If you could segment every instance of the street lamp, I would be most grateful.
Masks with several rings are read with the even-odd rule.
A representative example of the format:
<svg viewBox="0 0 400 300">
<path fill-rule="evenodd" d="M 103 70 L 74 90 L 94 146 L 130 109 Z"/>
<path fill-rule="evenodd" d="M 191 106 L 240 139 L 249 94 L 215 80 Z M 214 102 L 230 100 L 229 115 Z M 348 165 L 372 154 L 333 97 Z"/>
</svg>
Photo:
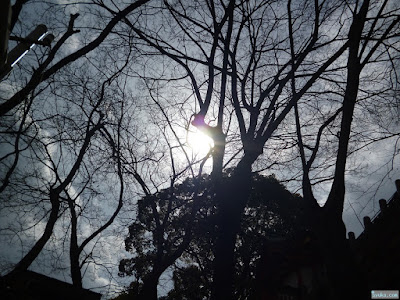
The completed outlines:
<svg viewBox="0 0 400 300">
<path fill-rule="evenodd" d="M 44 44 L 37 42 L 42 42 L 47 34 L 47 28 L 44 24 L 39 24 L 26 38 L 10 37 L 9 39 L 21 42 L 11 50 L 8 54 L 7 61 L 7 65 L 10 65 L 11 69 L 17 62 L 21 60 L 21 58 L 36 44 Z M 50 42 L 47 44 L 50 45 Z"/>
<path fill-rule="evenodd" d="M 27 52 L 36 44 L 38 44 L 46 46 L 50 46 L 50 44 L 54 38 L 53 34 L 49 34 L 46 26 L 42 24 L 38 25 L 27 37 L 23 38 L 13 36 L 9 36 L 9 32 L 11 16 L 11 11 L 10 0 L 2 2 L 4 9 L 1 9 L 1 14 L 0 18 L 2 23 L 1 22 L 0 43 L 1 56 L 0 65 L 0 80 L 6 76 L 12 69 L 16 63 L 18 63 Z M 8 40 L 14 40 L 19 42 L 7 55 Z"/>
</svg>

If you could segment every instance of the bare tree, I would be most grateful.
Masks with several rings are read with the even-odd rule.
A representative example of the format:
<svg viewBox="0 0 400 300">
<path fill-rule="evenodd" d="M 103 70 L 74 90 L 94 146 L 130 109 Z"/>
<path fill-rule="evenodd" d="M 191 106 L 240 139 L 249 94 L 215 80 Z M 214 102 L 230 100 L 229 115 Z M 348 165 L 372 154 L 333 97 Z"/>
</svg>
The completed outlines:
<svg viewBox="0 0 400 300">
<path fill-rule="evenodd" d="M 101 68 L 100 64 L 96 64 L 97 70 L 89 61 L 80 67 L 66 68 L 57 75 L 67 80 L 54 81 L 49 91 L 40 95 L 45 108 L 39 109 L 34 105 L 27 108 L 17 133 L 30 142 L 21 152 L 22 159 L 18 166 L 13 166 L 10 182 L 3 186 L 2 215 L 12 209 L 19 218 L 22 228 L 16 230 L 17 236 L 32 229 L 39 232 L 43 229 L 39 239 L 33 241 L 33 246 L 23 240 L 23 246 L 31 247 L 7 276 L 11 278 L 30 267 L 52 239 L 63 252 L 69 251 L 71 276 L 74 285 L 80 288 L 89 264 L 102 266 L 111 273 L 104 261 L 97 258 L 101 252 L 99 241 L 116 219 L 122 208 L 125 197 L 124 193 L 123 162 L 122 155 L 126 155 L 125 147 L 129 145 L 133 148 L 137 146 L 133 119 L 135 102 L 120 76 L 131 58 L 129 52 L 124 61 L 114 59 L 111 64 L 106 58 L 102 62 L 109 68 Z M 129 148 L 129 154 L 140 156 L 133 150 Z M 3 221 L 2 231 L 6 229 Z M 5 200 L 8 195 L 12 200 Z M 9 129 L 8 135 L 14 133 Z M 28 220 L 35 219 L 33 224 Z M 16 124 L 11 124 L 11 130 Z M 11 155 L 5 155 L 5 160 Z"/>
<path fill-rule="evenodd" d="M 275 1 L 263 1 L 259 3 L 244 1 L 229 1 L 217 3 L 213 1 L 198 2 L 191 4 L 181 1 L 165 2 L 152 10 L 159 15 L 159 22 L 147 22 L 145 18 L 133 21 L 128 16 L 124 19 L 136 36 L 144 41 L 143 53 L 157 53 L 172 64 L 175 72 L 181 69 L 181 76 L 190 83 L 195 114 L 192 124 L 207 133 L 214 140 L 213 157 L 213 174 L 219 206 L 219 234 L 215 259 L 212 299 L 231 299 L 233 255 L 242 212 L 249 194 L 252 166 L 260 157 L 271 154 L 267 147 L 274 147 L 275 137 L 284 138 L 286 124 L 291 112 L 302 99 L 308 99 L 309 95 L 325 94 L 325 81 L 341 82 L 344 71 L 351 80 L 344 84 L 345 99 L 357 97 L 358 75 L 365 64 L 373 58 L 374 51 L 384 42 L 395 36 L 398 20 L 392 12 L 376 17 L 365 17 L 370 6 L 372 12 L 379 9 L 365 1 L 362 5 L 357 1 L 351 4 L 344 1 L 316 1 L 312 2 L 288 1 L 286 7 Z M 346 102 L 343 108 L 344 124 L 337 160 L 337 177 L 326 207 L 336 207 L 335 224 L 341 223 L 341 213 L 343 205 L 345 160 L 350 132 L 349 126 L 354 110 Z M 357 63 L 351 58 L 346 66 L 343 62 L 346 53 L 358 52 L 358 40 L 372 41 L 362 49 L 366 53 L 363 62 Z M 229 185 L 218 184 L 225 161 L 237 166 Z M 240 144 L 240 154 L 233 157 L 225 157 L 230 152 L 226 140 L 235 135 Z M 371 24 L 378 23 L 363 31 L 365 18 Z M 371 43 L 377 34 L 379 41 L 375 44 Z M 395 4 L 386 4 L 393 9 Z M 342 229 L 338 234 L 345 235 Z"/>
<path fill-rule="evenodd" d="M 398 28 L 400 20 L 395 12 L 399 9 L 386 1 L 382 3 L 373 3 L 365 1 L 352 11 L 352 21 L 348 35 L 349 40 L 345 82 L 333 81 L 344 90 L 337 109 L 330 115 L 326 115 L 324 122 L 317 126 L 313 134 L 316 138 L 308 138 L 306 143 L 303 133 L 313 136 L 311 132 L 303 126 L 297 103 L 295 107 L 295 114 L 298 142 L 303 169 L 303 192 L 306 202 L 310 209 L 309 220 L 314 231 L 318 233 L 319 238 L 324 245 L 325 256 L 332 285 L 334 298 L 341 297 L 350 291 L 346 299 L 353 299 L 357 297 L 367 297 L 369 292 L 365 285 L 361 274 L 356 271 L 351 256 L 346 238 L 346 229 L 342 220 L 342 216 L 345 199 L 345 185 L 346 163 L 348 154 L 372 142 L 369 138 L 365 141 L 355 140 L 356 149 L 348 149 L 352 143 L 352 121 L 354 117 L 356 107 L 372 98 L 380 92 L 383 94 L 387 88 L 394 89 L 391 85 L 384 85 L 385 78 L 379 77 L 382 89 L 369 92 L 369 87 L 362 84 L 369 81 L 370 85 L 374 80 L 370 72 L 376 72 L 376 65 L 383 67 L 389 65 L 388 71 L 396 72 L 392 65 L 393 53 L 389 48 L 399 43 L 395 33 Z M 324 134 L 338 117 L 340 120 L 340 126 L 337 134 L 338 142 L 333 144 L 336 149 L 334 165 L 333 181 L 326 201 L 323 207 L 320 207 L 313 193 L 311 175 L 313 165 L 321 151 L 321 140 Z M 384 139 L 395 138 L 396 134 L 385 133 L 380 138 Z M 295 91 L 295 77 L 291 82 Z M 371 139 L 376 142 L 377 135 Z M 308 143 L 314 139 L 313 145 Z M 382 114 L 378 110 L 375 114 Z"/>
<path fill-rule="evenodd" d="M 345 229 L 342 220 L 348 155 L 380 139 L 398 137 L 398 132 L 388 130 L 384 136 L 374 136 L 362 143 L 364 136 L 355 131 L 352 122 L 360 111 L 367 111 L 374 99 L 380 99 L 380 110 L 389 98 L 395 99 L 398 92 L 397 80 L 399 18 L 397 1 L 304 1 L 286 0 L 285 5 L 275 0 L 253 1 L 163 1 L 138 1 L 121 9 L 118 3 L 95 1 L 86 6 L 98 24 L 74 25 L 79 19 L 76 14 L 72 14 L 67 28 L 50 50 L 36 51 L 35 69 L 31 71 L 22 64 L 20 73 L 27 74 L 27 84 L 21 82 L 0 105 L 3 126 L 7 127 L 3 135 L 8 153 L 2 156 L 2 167 L 5 171 L 1 189 L 3 196 L 11 191 L 21 157 L 26 149 L 33 149 L 33 140 L 43 152 L 36 158 L 55 174 L 46 191 L 56 214 L 69 210 L 71 229 L 71 261 L 75 280 L 79 286 L 81 261 L 85 246 L 94 241 L 97 230 L 79 245 L 77 224 L 82 211 L 79 193 L 84 194 L 97 171 L 90 168 L 86 171 L 85 153 L 97 149 L 96 156 L 113 161 L 113 175 L 121 191 L 131 184 L 140 187 L 142 195 L 149 195 L 166 186 L 173 187 L 176 179 L 202 170 L 204 161 L 192 159 L 186 151 L 183 131 L 195 127 L 213 139 L 212 158 L 212 185 L 218 205 L 218 235 L 215 252 L 212 299 L 232 299 L 234 253 L 242 215 L 250 194 L 252 173 L 255 169 L 268 171 L 277 166 L 284 168 L 292 164 L 296 175 L 301 177 L 303 192 L 311 217 L 309 226 L 317 230 L 327 250 L 325 254 L 333 279 L 333 288 L 339 293 L 348 287 L 347 277 L 338 276 L 339 272 L 351 269 L 351 261 L 346 253 Z M 123 126 L 113 118 L 118 115 L 128 119 L 129 115 L 114 111 L 124 101 L 114 100 L 97 109 L 93 98 L 82 108 L 84 118 L 79 119 L 73 110 L 58 117 L 56 100 L 50 118 L 53 128 L 67 124 L 81 129 L 74 132 L 76 140 L 63 139 L 60 149 L 69 149 L 69 164 L 51 151 L 52 144 L 37 135 L 41 132 L 35 124 L 47 122 L 46 116 L 37 120 L 38 99 L 48 95 L 48 89 L 67 101 L 77 100 L 56 92 L 62 82 L 71 87 L 82 87 L 96 76 L 74 77 L 75 67 L 87 61 L 88 71 L 106 75 L 109 61 L 116 70 L 126 63 L 127 67 L 120 73 L 122 88 L 140 83 L 151 101 L 142 103 L 141 110 L 152 111 L 154 120 L 151 127 L 143 113 L 138 119 L 146 136 L 138 150 L 134 141 L 137 137 L 129 132 L 130 122 Z M 71 54 L 63 55 L 70 50 L 65 44 L 78 34 L 76 27 L 89 36 L 94 36 Z M 313 188 L 322 183 L 333 183 L 323 209 L 319 207 Z M 150 283 L 152 291 L 166 266 L 163 262 Z M 223 170 L 228 167 L 235 169 L 228 181 L 221 182 Z M 391 72 L 388 79 L 376 70 L 382 66 Z M 72 183 L 80 192 L 68 190 Z M 180 255 L 177 251 L 168 262 Z M 345 262 L 342 270 L 338 261 Z M 330 240 L 325 237 L 330 234 L 334 237 Z M 139 158 L 135 151 L 142 152 Z M 164 223 L 160 222 L 160 233 Z"/>
<path fill-rule="evenodd" d="M 2 93 L 0 102 L 2 155 L 1 159 L 2 179 L 0 188 L 3 212 L 12 209 L 15 213 L 30 217 L 28 206 L 18 208 L 21 200 L 33 207 L 32 214 L 34 218 L 40 216 L 35 223 L 31 224 L 24 218 L 20 219 L 21 232 L 44 226 L 43 233 L 9 275 L 11 276 L 29 267 L 43 249 L 55 230 L 56 223 L 68 207 L 72 215 L 71 221 L 76 225 L 78 215 L 72 211 L 77 208 L 78 197 L 90 190 L 95 169 L 88 170 L 87 153 L 100 140 L 95 136 L 102 135 L 108 146 L 102 149 L 114 154 L 119 152 L 110 136 L 106 135 L 111 109 L 104 106 L 104 91 L 110 83 L 111 77 L 100 87 L 101 93 L 96 93 L 84 88 L 102 77 L 97 77 L 96 68 L 103 68 L 103 75 L 127 63 L 116 58 L 110 59 L 111 50 L 102 56 L 105 64 L 110 63 L 106 69 L 98 63 L 95 67 L 90 61 L 95 52 L 102 53 L 99 49 L 125 15 L 141 9 L 149 0 L 135 2 L 121 9 L 117 16 L 111 16 L 105 11 L 91 11 L 98 21 L 93 23 L 83 19 L 77 26 L 78 14 L 73 12 L 65 25 L 63 21 L 70 7 L 81 5 L 79 10 L 87 13 L 96 3 L 69 3 L 64 5 L 48 3 L 39 4 L 27 1 L 17 1 L 13 4 L 10 29 L 13 39 L 23 36 L 31 25 L 31 21 L 36 22 L 34 10 L 41 10 L 37 12 L 53 34 L 57 35 L 54 45 L 49 48 L 36 47 L 15 66 L 13 72 L 1 82 Z M 118 204 L 115 212 L 78 247 L 76 242 L 77 226 L 71 226 L 71 261 L 76 262 L 86 245 L 107 228 L 114 220 L 121 208 L 123 187 L 120 159 L 115 155 L 110 158 L 117 166 L 121 187 Z M 76 76 L 79 64 L 87 63 L 93 73 L 84 78 Z M 81 276 L 76 273 L 76 264 L 71 263 L 74 282 L 81 287 Z M 68 99 L 67 85 L 71 89 L 82 88 L 82 95 L 70 93 L 72 97 Z M 78 36 L 82 44 L 71 51 L 71 41 Z M 6 201 L 7 197 L 20 200 L 13 203 Z M 77 195 L 74 190 L 81 185 L 82 189 Z M 124 58 L 130 59 L 131 48 Z M 40 206 L 45 214 L 37 213 Z M 77 95 L 81 102 L 75 103 Z M 87 175 L 86 187 L 83 178 Z M 113 105 L 112 101 L 108 101 L 108 106 Z M 53 103 L 44 100 L 53 99 Z M 97 98 L 90 99 L 95 94 Z"/>
<path fill-rule="evenodd" d="M 11 276 L 19 272 L 27 269 L 37 257 L 51 236 L 56 222 L 58 219 L 60 211 L 60 195 L 71 183 L 79 168 L 82 163 L 83 159 L 92 137 L 99 129 L 101 125 L 101 119 L 99 122 L 93 126 L 89 123 L 87 126 L 86 132 L 83 143 L 80 149 L 75 161 L 65 179 L 60 179 L 57 175 L 57 181 L 50 185 L 49 190 L 49 198 L 51 205 L 51 210 L 43 234 L 28 253 L 23 258 L 9 274 Z M 57 164 L 53 163 L 53 168 L 57 173 Z"/>
</svg>

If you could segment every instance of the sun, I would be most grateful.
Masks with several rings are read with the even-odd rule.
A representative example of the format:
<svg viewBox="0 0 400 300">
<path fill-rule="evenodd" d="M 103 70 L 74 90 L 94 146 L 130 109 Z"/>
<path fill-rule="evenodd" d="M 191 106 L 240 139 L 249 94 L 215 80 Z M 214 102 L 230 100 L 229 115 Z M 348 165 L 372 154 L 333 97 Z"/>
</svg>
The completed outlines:
<svg viewBox="0 0 400 300">
<path fill-rule="evenodd" d="M 188 146 L 190 147 L 192 151 L 195 156 L 206 156 L 207 154 L 213 146 L 213 140 L 208 136 L 196 128 L 194 128 L 188 132 L 187 137 Z"/>
</svg>

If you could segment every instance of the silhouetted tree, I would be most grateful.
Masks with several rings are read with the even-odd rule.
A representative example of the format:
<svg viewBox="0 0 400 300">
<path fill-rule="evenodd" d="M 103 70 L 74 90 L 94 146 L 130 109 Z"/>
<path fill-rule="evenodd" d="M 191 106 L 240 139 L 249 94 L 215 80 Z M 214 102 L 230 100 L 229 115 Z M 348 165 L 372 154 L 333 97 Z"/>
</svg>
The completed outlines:
<svg viewBox="0 0 400 300">
<path fill-rule="evenodd" d="M 119 185 L 130 191 L 132 198 L 146 196 L 151 207 L 145 205 L 156 221 L 158 199 L 152 198 L 159 190 L 165 200 L 163 215 L 152 225 L 156 233 L 148 266 L 145 261 L 138 261 L 139 282 L 131 289 L 154 298 L 159 275 L 187 249 L 197 228 L 198 207 L 189 203 L 183 206 L 188 218 L 176 232 L 171 225 L 174 218 L 172 207 L 180 201 L 173 198 L 176 183 L 189 175 L 194 182 L 201 175 L 208 158 L 212 157 L 210 193 L 215 197 L 211 227 L 217 231 L 213 254 L 207 258 L 213 272 L 204 282 L 213 285 L 211 299 L 232 299 L 236 290 L 235 252 L 242 247 L 237 241 L 245 226 L 242 219 L 251 200 L 253 171 L 276 169 L 293 181 L 300 181 L 309 216 L 307 225 L 315 230 L 324 246 L 335 297 L 356 298 L 360 285 L 348 293 L 349 286 L 357 281 L 347 249 L 342 215 L 346 189 L 345 174 L 349 170 L 348 156 L 380 140 L 399 138 L 398 125 L 390 123 L 398 114 L 399 19 L 399 2 L 394 0 L 275 1 L 207 0 L 197 1 L 166 0 L 162 1 L 137 1 L 131 4 L 97 1 L 78 3 L 76 9 L 90 17 L 82 18 L 73 13 L 65 24 L 65 12 L 74 6 L 42 2 L 48 13 L 42 16 L 57 38 L 51 48 L 34 48 L 1 84 L 0 118 L 2 155 L 0 159 L 2 208 L 29 215 L 31 207 L 37 208 L 33 224 L 20 220 L 23 228 L 36 228 L 47 215 L 62 217 L 69 211 L 67 227 L 78 220 L 81 213 L 91 211 L 86 206 L 82 209 L 74 189 L 86 196 L 89 203 L 103 192 L 92 179 L 98 170 L 104 170 L 103 181 L 109 173 Z M 195 159 L 189 154 L 184 132 L 196 128 L 214 139 L 213 148 L 207 156 Z M 93 81 L 102 82 L 123 65 L 124 69 L 114 88 L 110 88 L 103 106 L 95 108 L 101 86 L 95 91 Z M 29 1 L 15 1 L 11 30 L 22 35 L 29 30 L 18 19 Z M 71 232 L 75 271 L 80 253 L 76 235 Z M 315 188 L 330 183 L 328 200 L 318 198 Z M 138 241 L 131 241 L 136 247 L 147 246 L 148 240 L 140 240 L 144 229 L 138 225 Z M 124 111 L 129 103 L 140 111 L 140 116 Z M 163 235 L 166 231 L 176 238 L 172 247 Z M 54 228 L 48 221 L 43 241 Z M 229 180 L 224 181 L 224 171 L 232 167 Z M 200 194 L 194 193 L 193 203 L 202 202 Z M 21 161 L 29 161 L 29 170 L 23 170 Z M 43 204 L 45 213 L 37 213 L 38 203 Z M 50 178 L 36 164 L 50 170 Z M 83 89 L 80 96 L 68 91 Z M 81 68 L 86 68 L 87 74 L 80 77 Z M 243 240 L 253 240 L 250 232 Z M 39 245 L 32 258 L 44 247 Z M 168 184 L 171 195 L 163 191 Z M 80 259 L 90 258 L 90 251 Z M 171 253 L 162 252 L 167 245 Z M 11 204 L 8 198 L 20 200 Z M 206 251 L 206 238 L 201 247 Z M 183 278 L 177 274 L 177 283 Z"/>
<path fill-rule="evenodd" d="M 346 75 L 341 102 L 337 109 L 325 115 L 323 121 L 315 122 L 315 130 L 303 126 L 297 103 L 294 108 L 296 123 L 298 143 L 303 170 L 302 185 L 304 197 L 309 209 L 309 224 L 322 242 L 330 280 L 332 285 L 334 299 L 341 298 L 346 294 L 345 299 L 366 298 L 369 292 L 362 275 L 357 270 L 346 239 L 346 229 L 342 219 L 343 208 L 345 200 L 345 186 L 346 163 L 349 152 L 355 149 L 349 149 L 352 132 L 352 121 L 355 116 L 355 111 L 357 104 L 361 106 L 363 102 L 375 101 L 372 96 L 377 90 L 370 91 L 369 87 L 362 84 L 372 79 L 384 86 L 381 97 L 386 100 L 385 106 L 389 106 L 392 97 L 391 92 L 386 94 L 386 89 L 396 88 L 390 83 L 385 86 L 385 78 L 377 74 L 370 75 L 377 70 L 371 65 L 377 64 L 377 60 L 383 61 L 381 66 L 389 70 L 388 76 L 393 76 L 391 72 L 396 72 L 391 65 L 392 58 L 392 52 L 386 48 L 386 43 L 392 43 L 398 44 L 399 40 L 395 38 L 395 32 L 399 27 L 400 18 L 393 11 L 398 11 L 399 7 L 387 1 L 380 3 L 364 1 L 356 6 L 352 13 L 352 21 L 348 33 L 348 41 L 347 60 L 344 68 Z M 334 157 L 332 183 L 327 199 L 323 207 L 319 205 L 314 195 L 310 175 L 313 170 L 313 165 L 322 151 L 321 140 L 323 135 L 332 125 L 336 119 L 340 120 L 337 129 L 337 141 L 332 148 L 336 153 Z M 364 141 L 357 141 L 356 148 L 362 147 L 372 140 L 386 139 L 394 136 L 389 130 L 385 133 L 382 129 L 381 134 L 375 134 Z M 296 78 L 292 78 L 293 93 L 296 93 Z M 385 24 L 380 23 L 378 19 L 385 19 Z"/>
<path fill-rule="evenodd" d="M 279 160 L 278 155 L 294 145 L 293 123 L 289 113 L 294 109 L 303 108 L 301 118 L 308 119 L 307 107 L 314 97 L 327 94 L 331 96 L 326 109 L 338 102 L 337 113 L 343 115 L 344 126 L 341 130 L 335 178 L 325 175 L 324 180 L 333 180 L 334 184 L 324 209 L 332 218 L 329 227 L 344 239 L 344 228 L 341 218 L 344 196 L 344 174 L 354 105 L 348 105 L 350 97 L 354 104 L 360 82 L 357 78 L 364 66 L 380 61 L 385 49 L 395 38 L 399 23 L 397 4 L 393 1 L 378 2 L 360 1 L 349 3 L 345 1 L 287 1 L 284 6 L 281 1 L 231 1 L 222 2 L 203 1 L 193 4 L 182 1 L 164 1 L 160 7 L 154 7 L 154 12 L 163 17 L 156 23 L 148 23 L 145 18 L 134 20 L 128 18 L 124 19 L 136 36 L 142 39 L 147 46 L 142 52 L 158 52 L 162 61 L 169 61 L 174 74 L 170 79 L 171 87 L 182 77 L 191 84 L 194 116 L 192 124 L 214 139 L 213 160 L 213 174 L 216 190 L 219 216 L 218 225 L 219 232 L 215 257 L 212 299 L 231 299 L 233 284 L 233 262 L 236 237 L 240 229 L 240 219 L 250 193 L 250 181 L 252 168 L 263 156 L 268 163 L 265 168 Z M 236 167 L 229 185 L 220 184 L 225 161 Z M 333 272 L 338 280 L 335 284 L 337 293 L 346 289 L 349 281 Z M 354 59 L 359 51 L 364 52 L 363 62 Z M 159 80 L 160 75 L 145 78 L 149 80 Z M 233 148 L 226 142 L 235 141 Z M 384 60 L 390 64 L 391 55 Z M 381 49 L 378 56 L 374 54 L 377 49 Z"/>
<path fill-rule="evenodd" d="M 132 294 L 138 294 L 140 299 L 157 299 L 157 287 L 159 278 L 163 272 L 179 258 L 188 246 L 192 238 L 193 227 L 198 221 L 197 215 L 202 213 L 202 210 L 209 208 L 203 204 L 211 197 L 208 191 L 204 178 L 196 178 L 194 179 L 187 179 L 181 184 L 165 189 L 154 195 L 149 195 L 138 201 L 138 216 L 137 221 L 130 225 L 129 230 L 130 234 L 125 241 L 126 251 L 131 251 L 136 253 L 135 258 L 122 260 L 120 264 L 120 275 L 134 275 L 139 291 L 133 291 Z"/>
<path fill-rule="evenodd" d="M 42 131 L 35 139 L 36 147 L 30 149 L 34 157 L 27 162 L 32 162 L 33 168 L 40 176 L 31 175 L 25 170 L 20 169 L 16 175 L 33 177 L 25 180 L 31 183 L 19 187 L 18 181 L 11 184 L 17 194 L 10 197 L 22 197 L 22 201 L 34 206 L 43 202 L 44 217 L 36 226 L 42 221 L 45 225 L 44 231 L 42 235 L 7 276 L 11 277 L 28 268 L 38 256 L 53 235 L 58 219 L 67 220 L 66 211 L 70 213 L 70 222 L 66 222 L 65 226 L 59 225 L 56 232 L 64 231 L 64 239 L 69 240 L 70 267 L 73 284 L 80 288 L 82 287 L 82 278 L 81 269 L 94 261 L 93 257 L 93 249 L 96 245 L 93 241 L 111 225 L 123 206 L 124 186 L 122 171 L 121 155 L 123 108 L 123 104 L 119 106 L 120 114 L 116 110 L 112 116 L 103 113 L 109 94 L 105 88 L 113 89 L 109 86 L 121 70 L 117 72 L 100 84 L 94 84 L 92 91 L 89 82 L 80 90 L 71 87 L 69 95 L 67 89 L 63 89 L 63 96 L 74 98 L 79 95 L 82 100 L 78 103 L 69 102 L 63 98 L 62 103 L 58 103 L 56 115 L 50 108 L 43 112 L 46 117 L 46 131 Z M 115 206 L 112 194 L 106 197 L 109 201 L 103 203 L 104 210 L 101 216 L 97 215 L 95 202 L 102 200 L 106 192 L 107 184 L 99 185 L 95 183 L 105 176 L 110 180 L 116 179 L 120 186 Z M 33 192 L 31 197 L 22 195 L 23 189 L 39 192 L 43 198 L 37 201 Z M 44 126 L 39 119 L 35 124 Z M 113 93 L 113 100 L 117 99 L 117 93 Z M 103 153 L 99 153 L 97 147 L 101 147 Z M 54 102 L 60 100 L 54 95 Z M 47 213 L 49 199 L 51 206 Z M 118 110 L 118 105 L 114 104 L 114 109 Z M 111 214 L 107 210 L 115 209 Z M 92 250 L 85 252 L 88 247 Z M 38 116 L 31 113 L 31 117 Z M 46 221 L 46 214 L 50 215 Z M 65 237 L 69 234 L 70 238 Z"/>
<path fill-rule="evenodd" d="M 134 258 L 122 260 L 120 264 L 121 275 L 135 275 L 135 284 L 131 286 L 129 290 L 131 295 L 136 295 L 138 299 L 156 299 L 158 280 L 162 273 L 178 259 L 183 263 L 184 267 L 176 266 L 173 276 L 175 287 L 168 295 L 167 299 L 201 299 L 208 298 L 211 290 L 212 274 L 212 259 L 215 254 L 215 245 L 217 238 L 216 199 L 213 192 L 211 176 L 206 175 L 192 179 L 188 179 L 172 188 L 165 189 L 154 195 L 148 196 L 138 202 L 138 220 L 129 227 L 129 235 L 126 240 L 126 249 L 134 254 Z M 272 236 L 287 236 L 294 232 L 300 216 L 301 200 L 287 191 L 275 178 L 254 174 L 252 178 L 251 195 L 243 216 L 241 230 L 236 241 L 235 270 L 235 297 L 239 299 L 254 292 L 254 282 L 258 260 L 263 250 L 265 240 Z M 234 171 L 229 169 L 224 175 L 222 183 L 228 184 Z M 145 288 L 150 285 L 153 292 L 148 293 Z"/>
<path fill-rule="evenodd" d="M 6 276 L 11 277 L 29 268 L 46 246 L 51 249 L 45 259 L 46 263 L 58 269 L 64 262 L 58 255 L 69 253 L 70 262 L 68 266 L 74 286 L 82 287 L 82 278 L 90 264 L 108 268 L 99 258 L 98 251 L 101 245 L 101 239 L 122 209 L 124 194 L 123 165 L 126 161 L 126 149 L 130 148 L 129 155 L 142 158 L 132 149 L 138 145 L 131 138 L 138 138 L 132 121 L 134 101 L 120 76 L 132 57 L 132 49 L 128 49 L 121 60 L 110 51 L 104 51 L 100 48 L 113 35 L 113 31 L 124 16 L 138 10 L 149 1 L 137 1 L 125 7 L 117 16 L 111 16 L 94 1 L 78 7 L 81 13 L 91 14 L 92 20 L 79 18 L 79 14 L 71 14 L 68 23 L 69 9 L 77 4 L 44 3 L 40 4 L 27 1 L 16 1 L 12 7 L 11 35 L 23 36 L 32 29 L 32 23 L 37 22 L 36 13 L 56 37 L 52 46 L 47 48 L 36 46 L 17 64 L 6 78 L 2 78 L 0 107 L 1 181 L 0 192 L 1 196 L 2 234 L 7 237 L 7 232 L 14 232 L 14 236 L 21 236 L 22 249 L 16 249 L 16 253 L 22 252 L 22 258 Z M 80 41 L 74 46 L 70 42 L 75 39 Z M 136 163 L 130 163 L 131 168 L 137 167 Z M 49 241 L 53 241 L 53 245 L 49 247 Z"/>
</svg>

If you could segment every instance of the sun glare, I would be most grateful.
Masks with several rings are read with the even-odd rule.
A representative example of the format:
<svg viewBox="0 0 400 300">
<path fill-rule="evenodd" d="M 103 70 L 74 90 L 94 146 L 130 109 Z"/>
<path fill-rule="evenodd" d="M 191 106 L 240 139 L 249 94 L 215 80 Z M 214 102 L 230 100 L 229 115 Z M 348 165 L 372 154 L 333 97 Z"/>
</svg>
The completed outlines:
<svg viewBox="0 0 400 300">
<path fill-rule="evenodd" d="M 194 155 L 196 155 L 205 156 L 213 146 L 213 140 L 205 134 L 196 128 L 192 129 L 194 130 L 188 132 L 187 141 L 189 146 L 192 150 Z"/>
</svg>

